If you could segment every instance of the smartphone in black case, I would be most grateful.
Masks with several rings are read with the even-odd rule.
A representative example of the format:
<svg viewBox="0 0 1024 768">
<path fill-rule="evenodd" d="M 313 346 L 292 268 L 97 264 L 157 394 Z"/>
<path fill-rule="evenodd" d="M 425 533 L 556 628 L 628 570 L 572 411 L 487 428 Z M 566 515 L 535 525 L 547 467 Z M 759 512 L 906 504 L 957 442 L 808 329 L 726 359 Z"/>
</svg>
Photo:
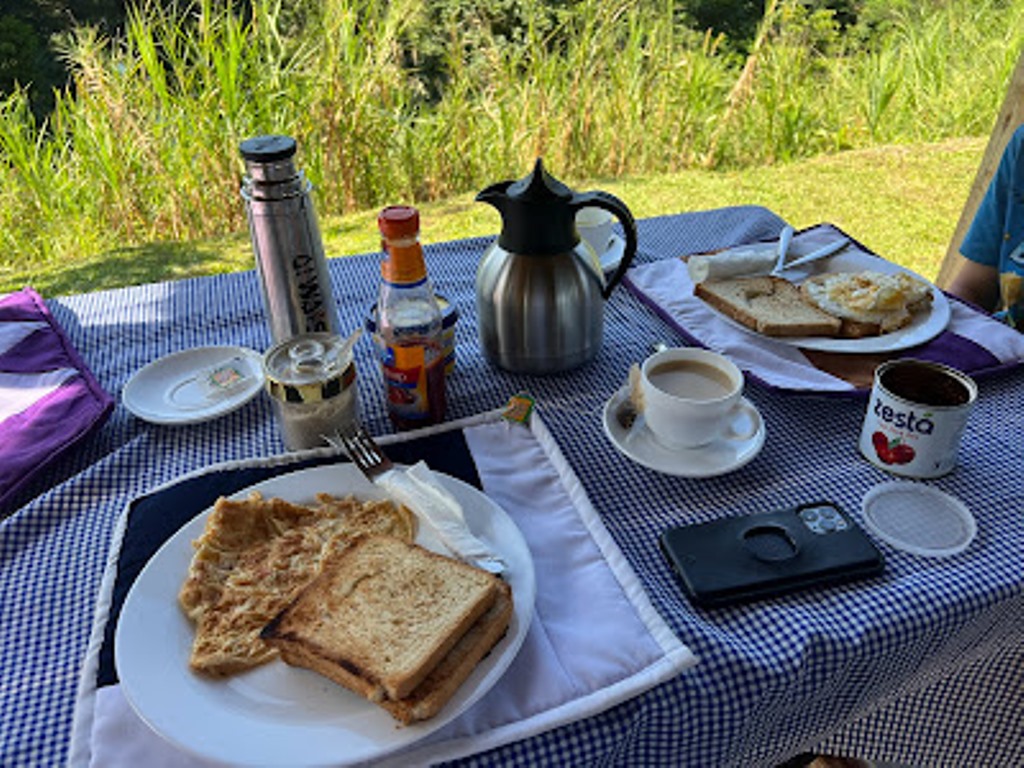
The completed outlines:
<svg viewBox="0 0 1024 768">
<path fill-rule="evenodd" d="M 884 557 L 859 526 L 835 504 L 822 501 L 769 513 L 762 513 L 667 529 L 660 537 L 661 549 L 678 574 L 685 591 L 694 604 L 712 607 L 783 594 L 794 590 L 876 575 L 884 569 Z"/>
</svg>

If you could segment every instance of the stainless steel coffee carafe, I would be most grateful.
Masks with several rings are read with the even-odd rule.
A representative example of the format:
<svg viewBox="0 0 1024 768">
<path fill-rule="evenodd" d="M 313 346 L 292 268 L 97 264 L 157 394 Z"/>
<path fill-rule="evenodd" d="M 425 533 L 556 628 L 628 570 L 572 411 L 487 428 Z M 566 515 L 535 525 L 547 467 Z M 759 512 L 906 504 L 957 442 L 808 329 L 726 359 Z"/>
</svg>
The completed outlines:
<svg viewBox="0 0 1024 768">
<path fill-rule="evenodd" d="M 502 216 L 502 230 L 497 240 L 488 247 L 476 271 L 476 305 L 481 344 L 486 357 L 494 364 L 516 373 L 551 374 L 574 368 L 595 358 L 602 344 L 604 303 L 633 260 L 637 244 L 636 222 L 625 204 L 613 195 L 600 191 L 576 193 L 546 173 L 539 158 L 532 173 L 522 180 L 496 183 L 480 192 L 475 199 L 495 206 Z M 575 226 L 575 212 L 584 207 L 599 207 L 608 210 L 621 222 L 626 239 L 623 258 L 607 284 L 595 253 L 580 237 Z"/>
<path fill-rule="evenodd" d="M 245 201 L 255 259 L 272 336 L 275 343 L 305 334 L 319 332 L 338 333 L 337 311 L 331 290 L 322 241 L 310 193 L 312 185 L 294 165 L 296 141 L 288 136 L 268 135 L 244 140 L 239 147 L 248 172 L 242 182 L 241 194 Z"/>
</svg>

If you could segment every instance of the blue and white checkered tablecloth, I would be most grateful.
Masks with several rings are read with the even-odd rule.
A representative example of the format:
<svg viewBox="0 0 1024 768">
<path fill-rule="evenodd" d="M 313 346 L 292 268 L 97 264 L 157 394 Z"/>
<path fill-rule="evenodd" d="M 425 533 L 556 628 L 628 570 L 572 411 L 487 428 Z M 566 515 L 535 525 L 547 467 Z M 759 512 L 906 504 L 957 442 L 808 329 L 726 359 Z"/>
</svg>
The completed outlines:
<svg viewBox="0 0 1024 768">
<path fill-rule="evenodd" d="M 450 418 L 469 416 L 502 405 L 513 392 L 528 390 L 604 523 L 638 575 L 655 607 L 700 661 L 693 670 L 601 714 L 466 760 L 465 764 L 771 766 L 811 749 L 920 766 L 1024 765 L 1024 737 L 1019 720 L 1024 707 L 1024 495 L 1021 402 L 1024 385 L 1019 371 L 984 378 L 955 473 L 930 483 L 964 500 L 979 522 L 978 537 L 966 552 L 948 559 L 924 559 L 881 545 L 888 561 L 885 576 L 847 586 L 816 589 L 739 608 L 697 610 L 686 601 L 658 548 L 657 535 L 668 526 L 778 508 L 813 499 L 831 498 L 856 517 L 865 491 L 890 477 L 860 458 L 856 446 L 865 401 L 782 393 L 750 383 L 746 392 L 767 421 L 767 442 L 759 456 L 737 472 L 710 479 L 679 479 L 644 469 L 621 456 L 603 435 L 600 413 L 606 399 L 624 383 L 629 365 L 647 355 L 653 341 L 679 342 L 671 328 L 626 290 L 616 290 L 607 305 L 604 348 L 596 361 L 576 371 L 553 377 L 517 376 L 493 369 L 478 351 L 472 281 L 487 238 L 427 246 L 427 263 L 437 289 L 459 307 L 456 372 L 450 383 Z M 218 462 L 279 453 L 284 449 L 267 399 L 263 396 L 223 418 L 186 428 L 153 426 L 131 417 L 121 403 L 101 430 L 23 490 L 22 507 L 0 524 L 0 638 L 0 765 L 45 767 L 65 761 L 80 670 L 114 523 L 132 498 L 191 471 Z M 270 341 L 255 273 L 249 272 L 52 299 L 48 305 L 103 386 L 115 396 L 139 367 L 168 353 L 200 345 L 235 344 L 262 351 Z M 765 208 L 740 207 L 640 221 L 640 262 L 774 237 L 784 222 Z M 379 283 L 377 256 L 331 259 L 330 269 L 344 330 L 362 325 Z M 360 398 L 371 432 L 388 432 L 380 378 L 368 340 L 357 347 Z"/>
</svg>

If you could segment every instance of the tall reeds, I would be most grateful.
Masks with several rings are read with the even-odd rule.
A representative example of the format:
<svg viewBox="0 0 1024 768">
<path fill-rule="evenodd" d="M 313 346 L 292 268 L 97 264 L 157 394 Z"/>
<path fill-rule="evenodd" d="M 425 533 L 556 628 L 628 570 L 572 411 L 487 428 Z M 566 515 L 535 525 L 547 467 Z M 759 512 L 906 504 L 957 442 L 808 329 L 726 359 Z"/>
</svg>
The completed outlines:
<svg viewBox="0 0 1024 768">
<path fill-rule="evenodd" d="M 525 174 L 538 154 L 559 178 L 576 179 L 665 172 L 692 167 L 744 167 L 879 143 L 915 142 L 988 132 L 1024 38 L 1024 0 L 956 0 L 903 6 L 873 30 L 840 30 L 829 13 L 810 13 L 796 0 L 772 0 L 752 52 L 745 59 L 712 32 L 702 34 L 681 27 L 673 0 L 583 0 L 557 16 L 529 1 L 521 5 L 536 17 L 514 42 L 489 33 L 485 21 L 466 17 L 431 31 L 445 52 L 439 97 L 418 69 L 410 43 L 430 22 L 424 0 L 340 0 L 309 4 L 301 31 L 286 23 L 282 0 L 253 0 L 241 16 L 216 0 L 197 0 L 184 12 L 173 13 L 148 0 L 131 10 L 123 36 L 107 40 L 91 29 L 78 29 L 63 50 L 74 81 L 44 126 L 36 126 L 22 92 L 6 96 L 0 104 L 0 271 L 83 256 L 138 242 L 197 238 L 245 229 L 239 190 L 238 142 L 257 133 L 285 132 L 299 140 L 301 165 L 314 182 L 322 216 L 398 201 L 436 199 Z"/>
</svg>

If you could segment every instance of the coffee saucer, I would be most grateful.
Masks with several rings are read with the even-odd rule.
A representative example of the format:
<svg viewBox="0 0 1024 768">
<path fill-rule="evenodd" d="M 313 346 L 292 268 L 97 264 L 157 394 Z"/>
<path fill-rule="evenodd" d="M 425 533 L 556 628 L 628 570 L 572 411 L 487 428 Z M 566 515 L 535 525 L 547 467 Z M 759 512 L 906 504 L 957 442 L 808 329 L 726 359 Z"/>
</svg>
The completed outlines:
<svg viewBox="0 0 1024 768">
<path fill-rule="evenodd" d="M 673 450 L 656 441 L 651 431 L 639 419 L 629 431 L 621 425 L 616 417 L 616 412 L 621 403 L 628 397 L 628 387 L 623 387 L 606 402 L 603 412 L 603 424 L 605 433 L 619 452 L 637 463 L 654 470 L 676 476 L 694 478 L 704 478 L 722 475 L 740 468 L 756 457 L 764 445 L 766 434 L 764 423 L 758 411 L 743 397 L 744 402 L 758 415 L 758 428 L 748 440 L 734 440 L 720 439 L 700 448 Z M 745 420 L 746 416 L 739 413 L 736 420 Z"/>
<path fill-rule="evenodd" d="M 191 425 L 222 416 L 243 406 L 259 394 L 265 384 L 261 355 L 251 349 L 233 346 L 209 346 L 183 350 L 158 359 L 144 366 L 131 377 L 122 390 L 122 401 L 128 411 L 144 421 L 164 425 Z"/>
</svg>

